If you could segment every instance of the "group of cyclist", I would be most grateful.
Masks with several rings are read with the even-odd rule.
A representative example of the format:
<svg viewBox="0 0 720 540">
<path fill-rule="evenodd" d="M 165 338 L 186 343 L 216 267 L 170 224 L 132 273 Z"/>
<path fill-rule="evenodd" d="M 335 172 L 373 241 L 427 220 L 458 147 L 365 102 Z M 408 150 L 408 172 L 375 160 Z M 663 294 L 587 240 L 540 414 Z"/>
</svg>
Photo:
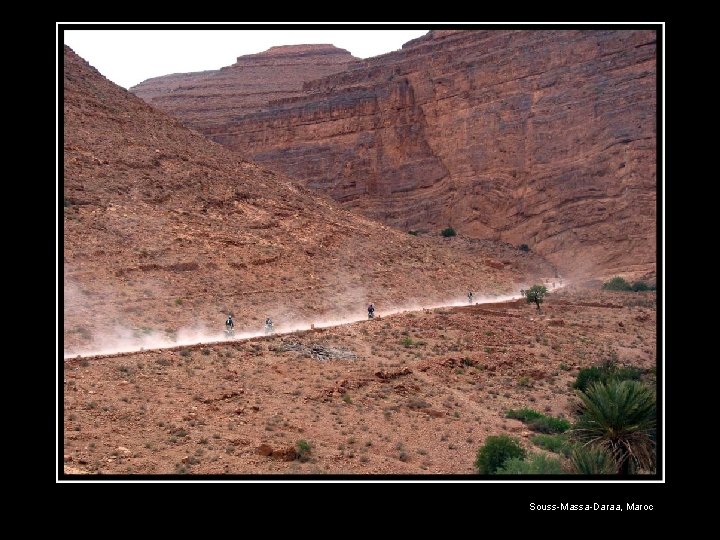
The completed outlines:
<svg viewBox="0 0 720 540">
<path fill-rule="evenodd" d="M 230 337 L 234 336 L 234 322 L 231 314 L 229 314 L 225 323 L 226 335 Z M 274 332 L 274 326 L 271 318 L 267 317 L 265 320 L 265 334 L 271 334 Z M 375 307 L 373 303 L 370 303 L 367 308 L 368 315 L 368 319 L 374 319 L 375 311 Z M 467 295 L 469 304 L 473 304 L 474 295 L 471 290 Z"/>
<path fill-rule="evenodd" d="M 225 323 L 225 327 L 226 335 L 231 336 L 234 334 L 234 322 L 231 314 L 229 314 L 227 318 Z M 274 327 L 272 319 L 268 316 L 265 320 L 265 333 L 270 334 L 274 332 Z"/>
</svg>

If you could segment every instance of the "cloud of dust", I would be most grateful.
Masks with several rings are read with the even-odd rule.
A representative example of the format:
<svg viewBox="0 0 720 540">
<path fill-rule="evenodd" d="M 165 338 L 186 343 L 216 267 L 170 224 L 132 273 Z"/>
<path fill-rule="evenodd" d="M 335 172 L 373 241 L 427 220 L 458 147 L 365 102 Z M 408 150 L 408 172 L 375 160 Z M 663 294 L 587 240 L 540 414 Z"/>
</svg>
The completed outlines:
<svg viewBox="0 0 720 540">
<path fill-rule="evenodd" d="M 211 343 L 245 340 L 266 335 L 264 327 L 252 330 L 242 328 L 242 314 L 237 314 L 240 320 L 236 320 L 236 331 L 233 338 L 226 337 L 224 330 L 211 330 L 202 324 L 180 328 L 173 337 L 161 332 L 135 330 L 119 325 L 95 338 L 90 346 L 67 351 L 64 358 L 99 355 Z M 365 308 L 365 291 L 358 289 L 347 300 L 352 300 L 357 307 L 352 309 L 346 307 L 335 317 L 313 317 L 306 314 L 300 315 L 288 308 L 280 307 L 268 311 L 267 316 L 273 317 L 275 334 L 284 334 L 311 329 L 311 325 L 317 328 L 324 328 L 359 322 L 367 319 L 367 312 Z M 376 302 L 376 317 L 384 317 L 407 312 L 469 305 L 466 290 L 443 301 L 429 302 L 416 299 L 400 305 L 386 307 Z M 488 294 L 475 296 L 472 304 L 483 304 L 504 302 L 520 298 L 520 290 L 529 288 L 529 284 L 517 284 L 515 294 L 499 295 Z M 551 290 L 567 286 L 569 282 L 565 279 L 552 277 L 534 282 L 542 281 Z"/>
</svg>

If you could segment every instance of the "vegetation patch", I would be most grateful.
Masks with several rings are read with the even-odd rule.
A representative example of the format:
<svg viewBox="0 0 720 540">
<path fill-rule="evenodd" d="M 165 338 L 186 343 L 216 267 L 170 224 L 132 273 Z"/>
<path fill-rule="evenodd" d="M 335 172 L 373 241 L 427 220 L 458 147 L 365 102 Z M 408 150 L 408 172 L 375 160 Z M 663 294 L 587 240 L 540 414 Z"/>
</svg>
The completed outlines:
<svg viewBox="0 0 720 540">
<path fill-rule="evenodd" d="M 576 380 L 572 386 L 584 393 L 591 384 L 600 382 L 604 383 L 613 380 L 621 381 L 626 380 L 639 380 L 643 372 L 641 369 L 633 366 L 618 366 L 614 359 L 610 359 L 599 365 L 581 369 L 578 374 Z"/>
<path fill-rule="evenodd" d="M 532 409 L 526 408 L 515 410 L 511 409 L 506 412 L 506 417 L 520 420 L 528 426 L 531 430 L 542 433 L 562 433 L 566 431 L 570 428 L 570 423 L 565 419 L 547 416 Z"/>
<path fill-rule="evenodd" d="M 634 292 L 651 291 L 656 290 L 656 285 L 641 281 L 637 281 L 631 284 L 623 278 L 619 276 L 615 276 L 601 286 L 603 290 Z"/>
<path fill-rule="evenodd" d="M 564 472 L 561 463 L 558 459 L 548 457 L 542 454 L 534 454 L 527 460 L 516 458 L 512 458 L 506 461 L 504 465 L 497 470 L 495 474 L 514 474 L 518 475 L 527 474 L 563 474 Z"/>
<path fill-rule="evenodd" d="M 568 457 L 572 454 L 573 448 L 566 435 L 562 434 L 539 434 L 531 437 L 531 442 L 535 445 L 548 451 Z"/>
<path fill-rule="evenodd" d="M 505 435 L 490 436 L 485 440 L 485 444 L 478 450 L 475 466 L 480 474 L 493 474 L 505 464 L 509 459 L 516 458 L 522 459 L 526 456 L 526 452 L 519 443 L 518 439 Z"/>
</svg>

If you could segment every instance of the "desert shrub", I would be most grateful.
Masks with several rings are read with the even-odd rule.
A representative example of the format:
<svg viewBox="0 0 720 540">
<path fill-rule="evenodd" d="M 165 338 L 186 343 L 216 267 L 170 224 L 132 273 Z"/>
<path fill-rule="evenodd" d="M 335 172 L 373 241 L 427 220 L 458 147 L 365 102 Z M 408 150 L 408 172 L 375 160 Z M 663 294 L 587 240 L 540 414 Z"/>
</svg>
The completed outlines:
<svg viewBox="0 0 720 540">
<path fill-rule="evenodd" d="M 496 471 L 496 474 L 563 474 L 561 463 L 557 459 L 548 457 L 542 454 L 534 454 L 527 461 L 519 458 L 512 458 L 507 460 L 503 466 Z"/>
<path fill-rule="evenodd" d="M 605 372 L 602 367 L 592 366 L 588 368 L 584 368 L 580 370 L 572 387 L 583 391 L 592 383 L 600 381 L 607 377 Z"/>
<path fill-rule="evenodd" d="M 602 289 L 606 290 L 619 291 L 632 291 L 632 286 L 624 278 L 617 276 L 606 282 L 602 285 Z"/>
<path fill-rule="evenodd" d="M 478 450 L 475 466 L 480 474 L 492 474 L 502 467 L 508 459 L 525 457 L 526 452 L 520 445 L 518 440 L 505 435 L 490 436 L 485 440 L 485 444 Z"/>
<path fill-rule="evenodd" d="M 410 230 L 409 229 L 408 234 L 415 236 L 418 236 L 419 232 L 420 231 L 414 230 Z"/>
<path fill-rule="evenodd" d="M 515 410 L 511 409 L 506 412 L 506 417 L 520 420 L 526 424 L 531 430 L 542 433 L 561 433 L 569 429 L 570 425 L 568 421 L 563 419 L 544 415 L 532 409 L 526 408 Z"/>
<path fill-rule="evenodd" d="M 652 291 L 656 290 L 656 285 L 648 283 L 644 281 L 636 281 L 631 284 L 622 277 L 616 276 L 603 284 L 602 289 L 616 291 L 632 291 L 636 292 L 647 291 Z"/>
<path fill-rule="evenodd" d="M 584 368 L 580 370 L 573 385 L 574 388 L 584 392 L 592 384 L 596 382 L 606 382 L 610 380 L 639 380 L 642 374 L 642 370 L 633 366 L 622 366 L 618 367 L 613 361 L 607 361 L 598 366 L 592 366 L 588 368 Z"/>
<path fill-rule="evenodd" d="M 529 246 L 526 244 L 520 244 L 518 248 L 520 250 L 524 252 L 529 252 L 530 250 Z"/>
<path fill-rule="evenodd" d="M 632 290 L 636 292 L 648 291 L 652 291 L 656 290 L 656 285 L 650 284 L 643 281 L 637 281 L 632 284 Z"/>
<path fill-rule="evenodd" d="M 562 434 L 558 434 L 554 435 L 550 434 L 539 434 L 531 437 L 531 442 L 535 445 L 548 451 L 569 457 L 572 452 L 572 446 L 569 442 L 566 435 Z"/>
<path fill-rule="evenodd" d="M 297 456 L 300 461 L 307 461 L 311 452 L 311 445 L 305 440 L 298 440 L 296 444 L 296 448 Z"/>
<path fill-rule="evenodd" d="M 505 413 L 507 418 L 517 419 L 523 422 L 526 422 L 543 417 L 542 413 L 540 413 L 532 409 L 528 408 L 516 409 L 518 410 L 510 409 Z"/>
<path fill-rule="evenodd" d="M 527 422 L 527 426 L 532 430 L 541 433 L 551 434 L 552 433 L 562 433 L 566 431 L 570 428 L 570 423 L 565 419 L 542 415 L 544 416 Z"/>
<path fill-rule="evenodd" d="M 612 457 L 607 451 L 602 448 L 586 447 L 579 447 L 574 450 L 570 456 L 573 472 L 586 475 L 601 474 L 615 474 L 616 470 L 616 466 Z"/>
<path fill-rule="evenodd" d="M 448 227 L 441 232 L 442 237 L 453 237 L 457 234 L 454 228 L 450 227 Z"/>
</svg>

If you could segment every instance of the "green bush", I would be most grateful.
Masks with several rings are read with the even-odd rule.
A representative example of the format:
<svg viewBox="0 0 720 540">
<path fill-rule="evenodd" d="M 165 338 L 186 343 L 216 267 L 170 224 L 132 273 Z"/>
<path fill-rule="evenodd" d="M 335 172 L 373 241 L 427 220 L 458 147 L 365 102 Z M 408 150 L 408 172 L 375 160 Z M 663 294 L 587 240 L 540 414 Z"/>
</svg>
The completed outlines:
<svg viewBox="0 0 720 540">
<path fill-rule="evenodd" d="M 529 252 L 530 250 L 529 246 L 526 244 L 523 244 L 519 245 L 518 249 L 525 252 Z"/>
<path fill-rule="evenodd" d="M 457 234 L 454 228 L 450 227 L 448 227 L 441 232 L 442 237 L 453 237 Z"/>
<path fill-rule="evenodd" d="M 506 412 L 506 417 L 519 420 L 526 423 L 531 420 L 534 420 L 543 417 L 544 415 L 532 409 L 526 408 L 521 409 L 516 409 L 518 410 L 511 409 Z"/>
<path fill-rule="evenodd" d="M 419 232 L 420 231 L 414 230 L 410 230 L 409 229 L 408 234 L 415 236 L 418 236 Z"/>
<path fill-rule="evenodd" d="M 539 434 L 531 437 L 531 442 L 535 445 L 548 451 L 569 457 L 572 452 L 573 448 L 568 440 L 566 435 L 562 434 L 553 435 L 549 434 Z"/>
<path fill-rule="evenodd" d="M 527 426 L 532 430 L 541 433 L 562 433 L 566 431 L 570 428 L 570 423 L 564 419 L 547 416 L 544 416 L 527 422 Z"/>
<path fill-rule="evenodd" d="M 643 281 L 636 281 L 631 284 L 622 277 L 616 276 L 603 284 L 602 289 L 616 291 L 632 291 L 636 292 L 645 291 L 652 291 L 656 290 L 656 285 L 650 284 Z"/>
<path fill-rule="evenodd" d="M 637 281 L 632 284 L 632 290 L 636 292 L 647 291 L 652 291 L 656 290 L 656 285 L 645 283 L 647 282 L 641 281 Z"/>
<path fill-rule="evenodd" d="M 531 430 L 542 433 L 561 433 L 568 430 L 571 424 L 566 420 L 544 415 L 538 412 L 528 408 L 524 408 L 517 410 L 510 409 L 506 412 L 506 417 L 520 420 L 526 424 Z"/>
<path fill-rule="evenodd" d="M 611 279 L 607 282 L 602 285 L 602 289 L 606 290 L 619 291 L 632 291 L 632 286 L 624 278 L 617 276 Z"/>
<path fill-rule="evenodd" d="M 584 392 L 592 383 L 599 382 L 606 382 L 610 380 L 615 380 L 619 381 L 628 380 L 639 380 L 643 371 L 638 368 L 633 366 L 628 366 L 618 367 L 613 361 L 607 361 L 598 366 L 592 366 L 588 368 L 584 368 L 580 370 L 572 387 Z"/>
<path fill-rule="evenodd" d="M 573 385 L 574 388 L 583 391 L 592 383 L 607 379 L 608 374 L 600 367 L 596 366 L 593 366 L 581 369 L 578 374 L 576 380 Z"/>
<path fill-rule="evenodd" d="M 311 447 L 309 443 L 305 440 L 299 440 L 296 444 L 296 448 L 297 456 L 300 461 L 307 461 L 311 452 Z"/>
<path fill-rule="evenodd" d="M 514 458 L 508 459 L 502 467 L 496 471 L 496 474 L 563 474 L 562 466 L 559 460 L 548 457 L 542 454 L 534 454 L 526 461 L 519 458 Z"/>
<path fill-rule="evenodd" d="M 475 466 L 480 474 L 492 474 L 502 467 L 508 459 L 525 457 L 526 452 L 520 445 L 518 440 L 505 435 L 490 436 L 485 440 L 485 444 L 478 450 Z"/>
<path fill-rule="evenodd" d="M 571 460 L 574 473 L 587 475 L 598 474 L 615 474 L 616 470 L 616 466 L 612 457 L 608 452 L 601 448 L 587 447 L 577 447 L 572 453 Z"/>
</svg>

